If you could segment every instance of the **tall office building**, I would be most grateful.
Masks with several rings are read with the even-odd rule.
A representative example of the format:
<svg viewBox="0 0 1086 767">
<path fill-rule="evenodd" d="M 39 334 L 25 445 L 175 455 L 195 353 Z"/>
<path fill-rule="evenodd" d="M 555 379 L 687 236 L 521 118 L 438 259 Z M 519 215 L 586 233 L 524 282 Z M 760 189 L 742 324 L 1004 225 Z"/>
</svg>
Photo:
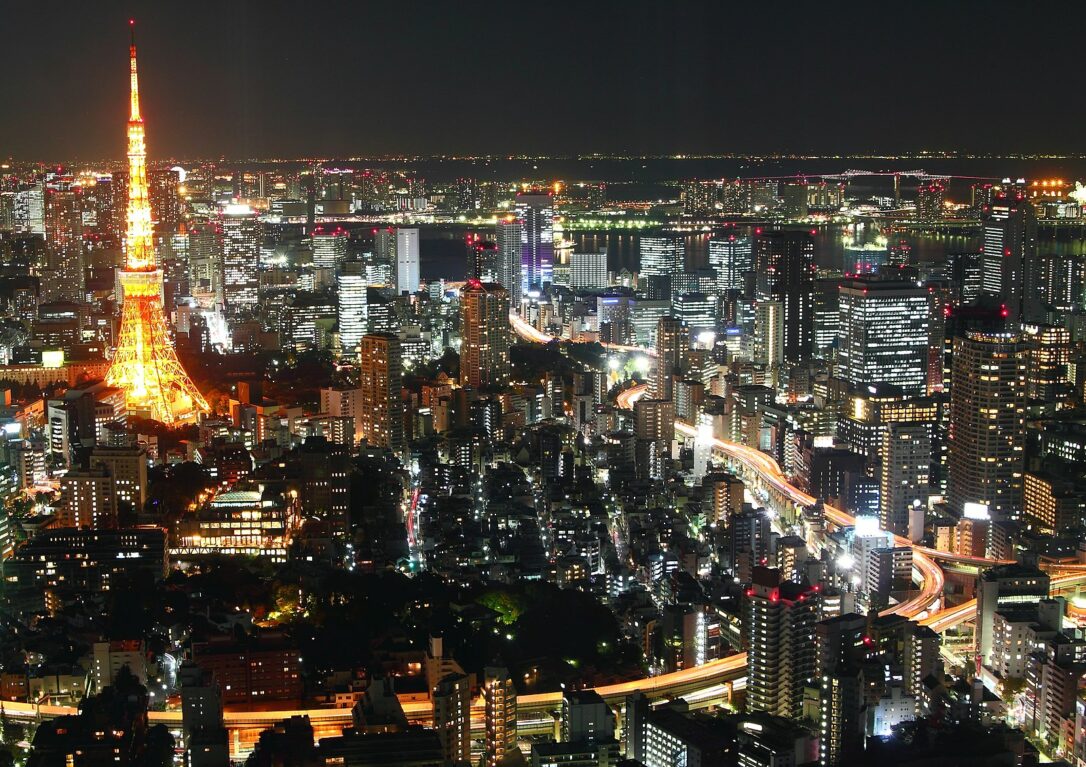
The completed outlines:
<svg viewBox="0 0 1086 767">
<path fill-rule="evenodd" d="M 746 284 L 746 274 L 753 270 L 753 242 L 750 237 L 732 234 L 711 237 L 708 244 L 708 261 L 716 276 L 718 285 L 717 294 L 724 295 L 726 290 L 744 291 Z"/>
<path fill-rule="evenodd" d="M 968 503 L 985 504 L 994 520 L 1015 518 L 1021 505 L 1022 473 L 1024 468 L 1027 347 L 1018 334 L 971 332 L 954 339 L 951 378 L 948 472 L 948 501 L 953 512 L 961 514 Z"/>
<path fill-rule="evenodd" d="M 929 478 L 932 460 L 931 425 L 926 423 L 888 423 L 883 434 L 880 473 L 880 520 L 882 529 L 918 542 L 924 534 L 924 519 L 929 493 Z"/>
<path fill-rule="evenodd" d="M 507 381 L 510 373 L 509 347 L 510 343 L 509 294 L 500 284 L 469 281 L 460 292 L 461 312 L 460 382 L 462 386 L 500 385 Z"/>
<path fill-rule="evenodd" d="M 986 292 L 999 297 L 1006 307 L 1011 320 L 1036 321 L 1041 310 L 1041 285 L 1042 273 L 1037 255 L 1037 216 L 1033 205 L 1023 197 L 1013 195 L 998 198 L 989 206 L 983 217 L 982 288 Z"/>
<path fill-rule="evenodd" d="M 376 333 L 363 336 L 360 348 L 360 377 L 362 437 L 371 445 L 398 451 L 404 447 L 404 413 L 402 395 L 402 358 L 400 342 L 397 336 L 386 333 Z"/>
<path fill-rule="evenodd" d="M 413 294 L 419 290 L 420 278 L 419 232 L 417 228 L 397 228 L 395 235 L 395 282 L 397 294 Z"/>
<path fill-rule="evenodd" d="M 368 329 L 368 279 L 365 263 L 359 260 L 349 260 L 343 262 L 337 275 L 337 322 L 339 330 L 341 352 L 344 356 L 353 357 Z"/>
<path fill-rule="evenodd" d="M 751 711 L 765 711 L 775 715 L 796 719 L 801 718 L 805 687 L 815 678 L 817 653 L 814 638 L 815 625 L 821 617 L 819 592 L 812 587 L 781 579 L 780 570 L 758 566 L 752 569 L 752 584 L 747 593 L 746 620 L 743 637 L 748 650 L 747 708 Z"/>
<path fill-rule="evenodd" d="M 798 362 L 806 359 L 811 355 L 813 340 L 814 239 L 808 231 L 781 230 L 761 233 L 755 237 L 754 257 L 756 278 L 756 299 L 760 301 L 779 301 L 783 306 L 784 338 L 784 362 Z"/>
<path fill-rule="evenodd" d="M 604 289 L 609 285 L 606 249 L 595 253 L 583 253 L 573 252 L 570 256 L 570 287 L 575 290 L 592 289 Z"/>
<path fill-rule="evenodd" d="M 682 323 L 694 337 L 703 332 L 715 332 L 717 319 L 717 305 L 715 297 L 701 292 L 689 292 L 676 295 L 673 300 L 673 313 Z"/>
<path fill-rule="evenodd" d="M 551 283 L 553 279 L 554 251 L 554 231 L 553 227 L 554 211 L 552 194 L 546 192 L 517 193 L 515 201 L 515 212 L 521 227 L 521 293 L 526 293 L 529 289 Z"/>
<path fill-rule="evenodd" d="M 685 268 L 685 244 L 682 238 L 665 236 L 642 236 L 639 241 L 639 277 L 644 278 L 658 276 L 670 276 L 674 274 L 683 272 Z"/>
<path fill-rule="evenodd" d="M 921 395 L 926 392 L 929 350 L 928 290 L 906 281 L 895 281 L 861 278 L 842 281 L 839 291 L 838 321 L 839 325 L 837 373 L 839 377 L 855 385 L 880 384 L 894 384 L 908 394 Z"/>
<path fill-rule="evenodd" d="M 313 266 L 317 268 L 324 268 L 335 269 L 347 259 L 349 238 L 347 231 L 340 227 L 318 227 L 314 231 L 311 239 L 312 245 Z"/>
<path fill-rule="evenodd" d="M 471 761 L 471 716 L 470 680 L 465 674 L 452 673 L 439 680 L 432 692 L 432 704 L 433 726 L 440 740 L 445 764 L 455 764 Z"/>
<path fill-rule="evenodd" d="M 520 257 L 521 251 L 522 225 L 519 219 L 511 216 L 498 220 L 495 227 L 495 239 L 497 246 L 496 282 L 505 287 L 509 294 L 512 307 L 516 307 L 520 305 L 521 291 L 521 264 Z"/>
<path fill-rule="evenodd" d="M 223 299 L 228 309 L 236 312 L 254 309 L 258 302 L 259 272 L 260 223 L 255 212 L 246 205 L 226 205 L 220 218 L 222 237 Z"/>
<path fill-rule="evenodd" d="M 517 748 L 517 694 L 511 677 L 507 669 L 502 667 L 485 667 L 482 693 L 483 695 L 486 732 L 484 747 L 485 767 L 496 767 Z"/>
</svg>

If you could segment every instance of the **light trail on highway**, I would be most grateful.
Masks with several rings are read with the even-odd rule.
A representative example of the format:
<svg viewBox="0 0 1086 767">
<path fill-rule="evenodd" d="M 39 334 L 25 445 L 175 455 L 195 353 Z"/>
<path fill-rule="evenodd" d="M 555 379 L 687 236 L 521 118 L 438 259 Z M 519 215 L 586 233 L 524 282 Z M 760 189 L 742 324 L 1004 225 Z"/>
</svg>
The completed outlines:
<svg viewBox="0 0 1086 767">
<path fill-rule="evenodd" d="M 614 703 L 638 691 L 656 699 L 682 698 L 692 705 L 707 705 L 727 698 L 732 689 L 742 689 L 746 682 L 747 653 L 739 653 L 687 669 L 593 688 L 607 701 Z M 937 609 L 942 598 L 944 575 L 935 559 L 986 568 L 1001 561 L 957 555 L 917 545 L 900 536 L 894 536 L 895 544 L 910 547 L 914 553 L 914 564 L 921 577 L 921 593 L 886 610 L 881 614 L 900 614 L 942 633 L 973 618 L 977 610 L 976 599 L 950 608 Z M 250 712 L 228 711 L 224 713 L 224 724 L 228 730 L 234 731 L 271 726 L 293 716 L 307 716 L 315 727 L 328 728 L 351 726 L 351 708 L 317 708 Z M 773 458 L 753 448 L 714 438 L 711 449 L 742 464 L 795 503 L 806 506 L 814 504 L 816 499 L 789 483 Z M 5 716 L 19 720 L 38 720 L 78 714 L 78 708 L 5 701 L 2 706 Z M 525 712 L 556 709 L 562 701 L 562 692 L 518 695 L 518 707 Z M 1059 565 L 1053 569 L 1063 568 L 1072 571 L 1052 578 L 1052 585 L 1058 589 L 1086 584 L 1086 565 Z M 515 314 L 510 314 L 512 329 L 523 339 L 537 343 L 547 343 L 557 339 L 535 329 Z M 426 722 L 433 713 L 430 701 L 402 700 L 403 710 L 411 721 Z M 619 407 L 629 409 L 649 392 L 646 383 L 623 390 L 615 399 Z M 175 729 L 181 726 L 181 711 L 151 711 L 148 718 L 152 724 L 163 724 Z M 840 509 L 825 504 L 826 518 L 835 525 L 852 526 L 856 519 Z M 685 422 L 676 420 L 676 431 L 686 437 L 696 438 L 696 428 Z M 472 719 L 475 724 L 483 714 L 482 701 L 478 699 L 472 702 Z M 619 351 L 653 352 L 637 347 L 618 347 Z"/>
</svg>

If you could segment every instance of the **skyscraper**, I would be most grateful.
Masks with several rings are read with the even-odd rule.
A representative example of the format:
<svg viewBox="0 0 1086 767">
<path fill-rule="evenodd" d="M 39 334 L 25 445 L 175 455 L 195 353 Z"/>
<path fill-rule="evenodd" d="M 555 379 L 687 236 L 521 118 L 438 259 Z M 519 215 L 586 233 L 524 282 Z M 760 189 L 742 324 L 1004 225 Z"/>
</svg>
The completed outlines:
<svg viewBox="0 0 1086 767">
<path fill-rule="evenodd" d="M 699 292 L 690 292 L 676 295 L 673 301 L 673 313 L 693 335 L 703 332 L 712 332 L 716 330 L 716 302 L 715 297 Z"/>
<path fill-rule="evenodd" d="M 343 261 L 337 276 L 337 321 L 339 328 L 341 350 L 344 355 L 352 358 L 368 328 L 368 281 L 364 262 L 357 260 Z"/>
<path fill-rule="evenodd" d="M 948 468 L 948 497 L 950 508 L 960 515 L 968 503 L 986 504 L 993 519 L 1013 519 L 1020 508 L 1025 445 L 1026 365 L 1026 346 L 1017 334 L 972 332 L 954 339 L 952 362 Z"/>
<path fill-rule="evenodd" d="M 1042 274 L 1037 256 L 1037 218 L 1035 209 L 1029 201 L 1017 195 L 997 198 L 988 208 L 983 217 L 982 290 L 999 297 L 1007 309 L 1011 320 L 1036 321 L 1042 296 L 1040 290 Z"/>
<path fill-rule="evenodd" d="M 758 301 L 755 308 L 755 359 L 758 363 L 773 367 L 780 366 L 784 360 L 784 339 L 783 304 L 779 301 Z"/>
<path fill-rule="evenodd" d="M 398 336 L 386 333 L 366 334 L 362 339 L 360 350 L 360 374 L 362 437 L 371 445 L 398 451 L 403 448 L 404 438 L 402 387 L 402 356 Z"/>
<path fill-rule="evenodd" d="M 932 458 L 931 425 L 926 423 L 888 423 L 883 434 L 880 473 L 880 520 L 882 528 L 917 542 L 922 538 L 924 530 L 924 516 L 929 493 L 929 477 Z"/>
<path fill-rule="evenodd" d="M 467 279 L 474 279 L 484 282 L 501 282 L 499 274 L 499 251 L 498 246 L 495 242 L 483 239 L 477 234 L 468 236 L 465 244 L 467 261 L 466 275 Z"/>
<path fill-rule="evenodd" d="M 652 398 L 663 400 L 671 400 L 673 393 L 673 375 L 682 371 L 689 346 L 689 332 L 678 318 L 669 316 L 658 319 L 655 344 L 657 354 L 653 381 L 650 388 Z"/>
<path fill-rule="evenodd" d="M 415 228 L 398 228 L 396 232 L 395 257 L 395 281 L 397 294 L 407 293 L 412 294 L 419 290 L 420 276 L 419 230 Z"/>
<path fill-rule="evenodd" d="M 747 593 L 747 612 L 744 637 L 748 650 L 748 675 L 747 706 L 749 711 L 763 711 L 790 718 L 801 718 L 804 689 L 816 675 L 816 644 L 814 640 L 814 627 L 820 616 L 820 599 L 817 589 L 790 581 L 782 581 L 779 570 L 758 566 L 752 570 L 752 584 Z"/>
<path fill-rule="evenodd" d="M 340 227 L 329 228 L 318 227 L 313 232 L 312 241 L 313 267 L 335 269 L 348 257 L 348 233 Z"/>
<path fill-rule="evenodd" d="M 934 223 L 944 218 L 945 187 L 942 181 L 936 180 L 919 186 L 917 195 L 916 214 L 916 220 L 922 223 Z"/>
<path fill-rule="evenodd" d="M 750 237 L 732 234 L 724 236 L 715 236 L 709 240 L 708 249 L 709 266 L 713 269 L 716 275 L 719 295 L 723 296 L 727 290 L 744 291 L 746 283 L 746 273 L 753 269 L 753 244 Z"/>
<path fill-rule="evenodd" d="M 755 239 L 756 300 L 780 301 L 783 307 L 784 343 L 783 356 L 786 363 L 806 360 L 811 354 L 813 339 L 813 295 L 815 268 L 814 259 L 814 239 L 808 231 L 780 230 L 759 234 Z"/>
<path fill-rule="evenodd" d="M 168 423 L 191 419 L 210 409 L 180 364 L 168 333 L 162 305 L 162 272 L 156 266 L 146 172 L 146 154 L 144 125 L 140 112 L 134 32 L 130 53 L 130 118 L 128 124 L 129 183 L 125 269 L 120 275 L 123 302 L 120 331 L 115 355 L 106 376 L 108 385 L 124 390 L 128 412 Z"/>
<path fill-rule="evenodd" d="M 928 290 L 910 282 L 860 278 L 845 281 L 840 285 L 838 311 L 838 376 L 855 385 L 878 384 L 894 384 L 909 394 L 922 395 L 926 390 L 929 348 Z"/>
<path fill-rule="evenodd" d="M 259 271 L 260 223 L 255 212 L 247 205 L 232 204 L 225 206 L 220 217 L 222 236 L 223 297 L 226 308 L 236 313 L 254 309 L 258 303 Z"/>
<path fill-rule="evenodd" d="M 50 270 L 59 284 L 59 294 L 75 301 L 85 301 L 85 276 L 83 244 L 83 203 L 81 189 L 70 182 L 50 184 L 45 191 L 45 204 L 44 221 L 46 241 L 49 251 Z"/>
<path fill-rule="evenodd" d="M 817 356 L 824 357 L 829 356 L 838 341 L 839 321 L 839 288 L 841 280 L 836 277 L 815 279 L 813 306 L 814 315 L 813 320 L 813 329 L 814 349 Z"/>
<path fill-rule="evenodd" d="M 553 279 L 554 249 L 554 234 L 553 227 L 554 211 L 552 195 L 548 192 L 517 193 L 515 204 L 516 215 L 521 227 L 521 288 L 522 294 L 532 287 L 551 283 Z"/>
<path fill-rule="evenodd" d="M 467 282 L 460 294 L 461 314 L 460 382 L 462 386 L 499 385 L 508 380 L 510 372 L 509 347 L 510 343 L 509 294 L 500 284 L 474 281 Z"/>
<path fill-rule="evenodd" d="M 510 216 L 497 221 L 495 228 L 495 236 L 497 247 L 496 281 L 508 290 L 512 307 L 519 307 L 521 295 L 521 263 L 520 256 L 521 250 L 522 224 L 517 218 Z"/>
<path fill-rule="evenodd" d="M 639 272 L 639 277 L 668 276 L 684 271 L 685 265 L 685 242 L 680 238 L 663 236 L 659 237 L 654 236 L 650 237 L 642 236 L 639 242 L 639 257 L 640 261 Z"/>
</svg>

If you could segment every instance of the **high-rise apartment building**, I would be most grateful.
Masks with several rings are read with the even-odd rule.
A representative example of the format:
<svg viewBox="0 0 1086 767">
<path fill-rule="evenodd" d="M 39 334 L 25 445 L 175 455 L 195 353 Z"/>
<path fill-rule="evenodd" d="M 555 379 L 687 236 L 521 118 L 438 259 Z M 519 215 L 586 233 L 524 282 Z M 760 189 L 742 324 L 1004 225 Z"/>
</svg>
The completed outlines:
<svg viewBox="0 0 1086 767">
<path fill-rule="evenodd" d="M 1038 400 L 1045 403 L 1056 403 L 1060 398 L 1068 393 L 1071 385 L 1069 370 L 1071 343 L 1071 334 L 1067 328 L 1055 325 L 1026 324 L 1022 327 L 1024 340 L 1029 344 L 1027 368 L 1027 397 L 1032 400 Z"/>
<path fill-rule="evenodd" d="M 952 511 L 961 514 L 968 503 L 986 504 L 993 519 L 1014 519 L 1020 508 L 1024 463 L 1027 348 L 1018 334 L 972 332 L 954 339 L 951 378 L 948 471 L 948 500 Z"/>
<path fill-rule="evenodd" d="M 929 478 L 932 460 L 931 425 L 927 423 L 895 423 L 886 424 L 883 434 L 880 473 L 880 522 L 883 529 L 918 542 L 924 534 L 924 519 L 929 492 Z"/>
<path fill-rule="evenodd" d="M 747 706 L 749 711 L 765 711 L 775 715 L 796 719 L 802 715 L 804 688 L 815 678 L 817 650 L 814 639 L 815 625 L 821 618 L 819 592 L 813 587 L 782 580 L 779 570 L 758 566 L 752 569 L 752 585 L 748 591 L 744 640 L 748 650 L 748 667 Z"/>
<path fill-rule="evenodd" d="M 445 764 L 457 764 L 471 761 L 471 715 L 470 680 L 465 674 L 452 673 L 439 680 L 432 691 L 433 725 L 441 743 Z"/>
<path fill-rule="evenodd" d="M 842 281 L 839 291 L 838 320 L 838 376 L 854 385 L 891 384 L 914 396 L 926 393 L 929 350 L 928 294 L 926 289 L 909 282 L 860 278 Z"/>
<path fill-rule="evenodd" d="M 460 292 L 461 307 L 460 316 L 461 325 L 460 374 L 461 385 L 475 387 L 501 384 L 508 380 L 510 372 L 509 347 L 510 343 L 509 298 L 508 292 L 500 284 L 469 281 Z"/>
<path fill-rule="evenodd" d="M 485 667 L 482 689 L 486 731 L 484 748 L 485 767 L 496 767 L 517 748 L 517 694 L 511 676 L 505 667 Z"/>
<path fill-rule="evenodd" d="M 511 305 L 515 307 L 519 306 L 521 295 L 521 243 L 523 226 L 520 220 L 512 216 L 497 220 L 495 228 L 495 239 L 497 246 L 496 282 L 505 287 L 509 294 Z"/>
<path fill-rule="evenodd" d="M 1049 575 L 1034 567 L 1015 563 L 997 566 L 983 572 L 977 582 L 977 612 L 975 632 L 975 643 L 980 662 L 986 666 L 990 665 L 993 651 L 993 625 L 996 612 L 1009 606 L 1035 603 L 1049 596 L 1050 582 Z"/>
<path fill-rule="evenodd" d="M 399 338 L 393 334 L 376 333 L 363 336 L 360 348 L 360 374 L 362 437 L 368 444 L 400 451 L 404 445 L 404 435 L 402 389 L 402 359 Z"/>
<path fill-rule="evenodd" d="M 934 180 L 918 187 L 916 209 L 916 220 L 922 223 L 934 223 L 944 219 L 945 186 L 943 182 L 938 180 Z"/>
</svg>

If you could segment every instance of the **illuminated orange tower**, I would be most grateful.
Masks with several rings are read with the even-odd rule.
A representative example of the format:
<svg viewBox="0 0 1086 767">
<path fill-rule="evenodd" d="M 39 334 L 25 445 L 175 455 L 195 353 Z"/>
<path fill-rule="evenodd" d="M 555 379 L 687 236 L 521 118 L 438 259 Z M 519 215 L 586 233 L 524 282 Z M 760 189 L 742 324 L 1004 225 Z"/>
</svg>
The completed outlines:
<svg viewBox="0 0 1086 767">
<path fill-rule="evenodd" d="M 168 423 L 191 420 L 210 408 L 179 362 L 169 334 L 162 304 L 163 278 L 155 257 L 146 165 L 145 131 L 139 103 L 134 25 L 130 50 L 130 118 L 128 122 L 128 148 L 129 170 L 125 269 L 120 274 L 123 304 L 120 331 L 115 354 L 106 378 L 108 384 L 125 390 L 129 413 Z"/>
</svg>

